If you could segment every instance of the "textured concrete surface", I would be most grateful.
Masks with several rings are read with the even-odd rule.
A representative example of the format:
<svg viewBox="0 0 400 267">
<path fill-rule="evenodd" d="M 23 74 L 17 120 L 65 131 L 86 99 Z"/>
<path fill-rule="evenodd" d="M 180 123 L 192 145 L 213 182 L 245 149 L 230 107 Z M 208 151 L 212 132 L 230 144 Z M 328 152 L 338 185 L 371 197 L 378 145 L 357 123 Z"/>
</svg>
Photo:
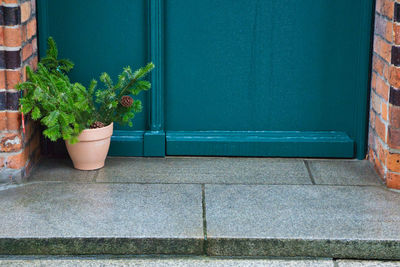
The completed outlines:
<svg viewBox="0 0 400 267">
<path fill-rule="evenodd" d="M 0 259 L 0 266 L 52 266 L 56 265 L 61 267 L 64 266 L 132 266 L 149 266 L 160 267 L 181 266 L 183 267 L 188 266 L 204 267 L 208 266 L 231 267 L 263 266 L 278 267 L 289 267 L 294 266 L 303 267 L 333 267 L 334 265 L 333 260 L 325 260 L 321 259 L 317 260 L 307 259 L 308 260 L 292 259 L 227 259 L 202 257 L 190 258 L 176 258 L 131 258 L 109 259 L 87 259 L 83 258 L 79 259 L 67 259 L 63 258 L 53 259 L 33 259 L 29 258 L 23 259 Z"/>
<path fill-rule="evenodd" d="M 28 179 L 30 182 L 45 181 L 72 182 L 93 182 L 95 178 L 96 171 L 83 171 L 75 169 L 73 167 L 72 161 L 69 159 L 46 159 L 42 160 L 32 173 L 32 174 Z"/>
<path fill-rule="evenodd" d="M 400 265 L 400 261 L 364 261 L 346 260 L 338 260 L 337 262 L 337 266 L 340 267 L 399 267 Z"/>
<path fill-rule="evenodd" d="M 345 260 L 317 259 L 306 259 L 290 258 L 282 259 L 260 258 L 227 258 L 205 257 L 194 256 L 190 257 L 137 257 L 114 257 L 112 258 L 100 256 L 94 257 L 32 257 L 26 256 L 24 257 L 0 257 L 0 266 L 61 266 L 85 266 L 89 267 L 106 266 L 144 266 L 171 267 L 169 266 L 190 267 L 195 266 L 201 267 L 206 266 L 229 267 L 248 267 L 252 266 L 257 267 L 269 266 L 270 267 L 289 267 L 293 266 L 300 267 L 378 267 L 396 267 L 400 266 L 400 262 L 396 261 L 367 261 Z"/>
<path fill-rule="evenodd" d="M 141 183 L 184 183 L 247 184 L 311 184 L 311 180 L 309 176 L 303 160 L 291 159 L 249 158 L 175 158 L 108 158 L 106 162 L 106 167 L 100 170 L 97 178 L 97 182 L 118 182 Z"/>
<path fill-rule="evenodd" d="M 203 228 L 201 190 L 201 185 L 165 185 L 119 184 L 37 183 L 2 191 L 0 193 L 0 254 L 26 254 L 89 253 L 168 253 L 173 252 L 190 253 L 200 253 L 202 249 Z M 153 252 L 149 247 L 156 248 Z M 120 252 L 113 250 L 120 248 Z"/>
<path fill-rule="evenodd" d="M 240 158 L 109 158 L 104 169 L 90 172 L 75 171 L 69 160 L 46 160 L 34 173 L 28 183 L 20 185 L 3 185 L 0 190 L 0 255 L 53 255 L 148 254 L 258 256 L 378 259 L 400 259 L 400 194 L 385 189 L 379 182 L 373 171 L 365 161 Z M 318 183 L 312 185 L 312 177 Z"/>
<path fill-rule="evenodd" d="M 307 162 L 309 165 L 311 173 L 316 184 L 325 185 L 382 185 L 378 177 L 371 164 L 366 160 L 308 160 Z"/>
<path fill-rule="evenodd" d="M 400 194 L 392 192 L 380 187 L 310 186 L 229 185 L 206 185 L 205 194 L 207 225 L 208 251 L 211 255 L 290 256 L 303 256 L 349 258 L 353 257 L 367 258 L 400 259 Z"/>
</svg>

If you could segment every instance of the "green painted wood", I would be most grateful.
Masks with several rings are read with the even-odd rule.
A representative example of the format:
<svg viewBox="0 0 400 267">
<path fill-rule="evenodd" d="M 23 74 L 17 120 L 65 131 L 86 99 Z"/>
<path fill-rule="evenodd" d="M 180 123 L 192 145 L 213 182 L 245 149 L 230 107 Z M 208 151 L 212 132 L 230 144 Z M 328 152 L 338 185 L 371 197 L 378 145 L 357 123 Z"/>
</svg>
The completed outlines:
<svg viewBox="0 0 400 267">
<path fill-rule="evenodd" d="M 143 156 L 144 131 L 136 131 L 116 130 L 113 134 L 111 141 L 110 149 L 108 155 L 111 156 Z"/>
<path fill-rule="evenodd" d="M 257 156 L 280 157 L 319 157 L 342 158 L 350 158 L 354 156 L 354 142 L 345 132 L 288 132 L 272 131 L 266 132 L 258 131 L 196 131 L 192 132 L 178 131 L 167 131 L 167 155 L 175 155 L 220 156 Z"/>
<path fill-rule="evenodd" d="M 110 151 L 111 155 L 144 155 L 148 156 L 179 155 L 299 156 L 332 157 L 365 157 L 366 140 L 370 41 L 373 0 L 302 1 L 280 0 L 263 1 L 259 0 L 120 0 L 54 1 L 38 0 L 39 26 L 39 46 L 41 54 L 45 49 L 45 39 L 50 35 L 54 36 L 60 45 L 61 55 L 71 58 L 77 65 L 71 79 L 85 83 L 105 70 L 115 76 L 123 65 L 137 67 L 151 60 L 157 65 L 151 76 L 153 87 L 151 93 L 143 96 L 145 111 L 135 118 L 133 129 L 117 126 Z M 222 138 L 216 138 L 214 132 L 221 133 Z"/>
<path fill-rule="evenodd" d="M 46 40 L 48 36 L 53 36 L 57 42 L 61 57 L 69 58 L 75 63 L 75 67 L 70 76 L 72 80 L 88 85 L 92 77 L 97 79 L 101 73 L 106 71 L 116 80 L 123 67 L 129 65 L 133 68 L 138 68 L 148 62 L 147 5 L 147 0 L 120 0 L 116 1 L 108 0 L 88 0 L 82 1 L 78 0 L 60 1 L 38 0 L 39 49 L 41 54 L 46 50 Z M 124 138 L 128 136 L 135 135 L 134 131 L 146 131 L 148 122 L 148 115 L 147 95 L 143 94 L 140 98 L 144 103 L 144 111 L 135 117 L 133 128 L 116 125 L 115 129 L 118 134 L 122 132 L 122 139 L 117 135 L 113 137 L 109 154 L 115 155 L 134 156 L 143 156 L 143 138 Z"/>
<path fill-rule="evenodd" d="M 357 90 L 357 94 L 356 99 L 360 99 L 362 101 L 357 101 L 356 115 L 354 116 L 357 118 L 355 123 L 356 129 L 355 139 L 357 139 L 356 156 L 359 160 L 364 159 L 367 153 L 368 143 L 368 129 L 369 113 L 370 101 L 369 103 L 370 95 L 370 88 L 371 75 L 370 71 L 360 72 L 360 76 L 357 80 L 356 88 L 368 88 L 365 90 Z M 360 33 L 359 43 L 360 51 L 357 53 L 358 57 L 357 62 L 358 64 L 357 69 L 363 69 L 368 66 L 369 71 L 372 60 L 372 34 L 374 30 L 373 16 L 375 13 L 375 8 L 374 1 L 364 1 L 360 0 L 361 7 L 361 11 L 359 23 L 359 28 L 358 32 Z M 368 26 L 370 26 L 369 30 L 365 30 Z"/>
<path fill-rule="evenodd" d="M 165 26 L 166 132 L 182 131 L 190 133 L 201 131 L 277 131 L 320 132 L 329 131 L 344 132 L 355 142 L 357 157 L 362 158 L 365 154 L 366 111 L 369 65 L 371 16 L 373 0 L 318 0 L 294 1 L 290 0 L 252 1 L 244 0 L 231 1 L 221 0 L 166 0 Z M 349 157 L 349 149 L 333 142 L 329 147 L 323 146 L 308 146 L 308 150 L 290 156 L 336 156 Z M 173 143 L 173 150 L 167 136 L 167 154 L 208 154 L 208 144 L 187 147 Z M 284 148 L 268 152 L 269 146 L 265 146 L 264 155 L 287 155 Z M 225 153 L 221 147 L 221 153 L 214 149 L 216 155 Z"/>
<path fill-rule="evenodd" d="M 163 52 L 164 48 L 163 43 L 163 0 L 149 0 L 149 7 L 148 11 L 149 17 L 150 39 L 150 59 L 155 64 L 156 68 L 152 71 L 151 76 L 152 88 L 150 92 L 150 112 L 148 113 L 149 117 L 150 130 L 145 133 L 144 138 L 144 156 L 165 156 L 165 142 L 164 119 L 164 93 L 163 72 L 164 68 L 163 63 Z"/>
</svg>

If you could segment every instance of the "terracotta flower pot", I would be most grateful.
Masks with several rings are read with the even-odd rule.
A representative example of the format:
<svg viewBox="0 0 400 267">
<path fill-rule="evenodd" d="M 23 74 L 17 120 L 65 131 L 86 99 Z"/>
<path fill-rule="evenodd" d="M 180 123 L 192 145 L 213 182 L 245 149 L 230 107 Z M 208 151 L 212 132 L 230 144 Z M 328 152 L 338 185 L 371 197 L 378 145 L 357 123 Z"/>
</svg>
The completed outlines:
<svg viewBox="0 0 400 267">
<path fill-rule="evenodd" d="M 101 168 L 104 166 L 106 157 L 109 149 L 111 137 L 113 132 L 113 122 L 107 126 L 102 128 L 92 129 L 86 129 L 78 136 L 79 142 L 75 144 L 71 144 L 66 141 L 66 146 L 69 154 L 73 162 L 74 168 L 81 170 L 93 170 Z"/>
</svg>

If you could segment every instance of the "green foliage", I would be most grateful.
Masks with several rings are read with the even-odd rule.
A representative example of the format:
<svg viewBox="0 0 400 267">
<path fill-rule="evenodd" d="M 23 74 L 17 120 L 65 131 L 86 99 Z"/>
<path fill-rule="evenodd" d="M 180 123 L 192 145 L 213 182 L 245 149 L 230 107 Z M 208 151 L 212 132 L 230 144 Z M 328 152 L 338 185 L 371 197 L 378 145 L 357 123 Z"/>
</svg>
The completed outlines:
<svg viewBox="0 0 400 267">
<path fill-rule="evenodd" d="M 53 141 L 62 138 L 73 143 L 78 142 L 77 137 L 81 131 L 87 127 L 91 120 L 93 111 L 88 101 L 89 96 L 84 86 L 78 83 L 71 83 L 66 73 L 73 68 L 73 63 L 68 60 L 57 60 L 58 53 L 57 48 L 53 39 L 49 37 L 47 55 L 38 65 L 37 71 L 33 72 L 31 68 L 27 67 L 27 73 L 28 81 L 20 84 L 16 87 L 20 90 L 25 90 L 25 96 L 20 99 L 21 111 L 27 115 L 30 111 L 32 119 L 39 120 L 46 128 L 43 133 L 48 138 Z"/>
<path fill-rule="evenodd" d="M 105 72 L 100 76 L 100 80 L 104 85 L 106 89 L 97 89 L 97 81 L 93 79 L 88 88 L 78 83 L 71 83 L 67 75 L 74 65 L 71 61 L 64 59 L 58 59 L 58 51 L 54 39 L 50 37 L 48 41 L 48 49 L 45 57 L 41 59 L 36 72 L 27 67 L 28 82 L 18 84 L 17 88 L 26 92 L 20 100 L 21 111 L 26 114 L 30 113 L 33 120 L 39 120 L 46 128 L 42 133 L 53 142 L 60 138 L 76 144 L 78 135 L 85 129 L 89 128 L 92 123 L 96 121 L 102 122 L 106 125 L 115 122 L 132 126 L 132 118 L 143 109 L 140 100 L 133 100 L 131 105 L 122 105 L 121 100 L 123 96 L 131 95 L 135 96 L 144 90 L 149 90 L 151 86 L 150 82 L 142 80 L 154 67 L 152 63 L 132 73 L 131 68 L 126 66 L 118 78 L 118 82 L 114 85 L 109 75 Z"/>
<path fill-rule="evenodd" d="M 133 73 L 130 67 L 124 68 L 122 73 L 118 76 L 118 80 L 115 85 L 107 73 L 101 73 L 100 80 L 106 88 L 101 90 L 97 90 L 95 94 L 95 102 L 99 105 L 95 117 L 100 121 L 107 125 L 112 122 L 116 122 L 120 124 L 132 126 L 131 120 L 133 119 L 136 113 L 141 112 L 142 108 L 142 104 L 140 100 L 133 100 L 133 104 L 128 107 L 122 105 L 120 101 L 123 96 L 128 95 L 137 96 L 140 92 L 148 90 L 152 87 L 149 81 L 142 80 L 154 67 L 154 63 L 149 63 L 144 67 L 139 69 Z M 95 81 L 93 86 L 96 86 Z"/>
</svg>

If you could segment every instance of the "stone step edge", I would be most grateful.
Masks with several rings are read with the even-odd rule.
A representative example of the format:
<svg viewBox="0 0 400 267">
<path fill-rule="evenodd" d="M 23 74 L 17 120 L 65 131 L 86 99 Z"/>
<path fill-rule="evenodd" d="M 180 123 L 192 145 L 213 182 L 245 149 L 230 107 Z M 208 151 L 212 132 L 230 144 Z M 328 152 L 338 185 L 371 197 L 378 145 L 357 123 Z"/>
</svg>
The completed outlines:
<svg viewBox="0 0 400 267">
<path fill-rule="evenodd" d="M 141 238 L 119 237 L 89 237 L 19 238 L 12 238 L 0 238 L 0 255 L 98 255 L 102 254 L 117 255 L 194 255 L 217 256 L 284 257 L 309 257 L 343 259 L 357 259 L 400 260 L 400 240 L 346 239 L 301 239 L 279 238 L 209 238 L 205 240 L 201 238 Z"/>
</svg>

